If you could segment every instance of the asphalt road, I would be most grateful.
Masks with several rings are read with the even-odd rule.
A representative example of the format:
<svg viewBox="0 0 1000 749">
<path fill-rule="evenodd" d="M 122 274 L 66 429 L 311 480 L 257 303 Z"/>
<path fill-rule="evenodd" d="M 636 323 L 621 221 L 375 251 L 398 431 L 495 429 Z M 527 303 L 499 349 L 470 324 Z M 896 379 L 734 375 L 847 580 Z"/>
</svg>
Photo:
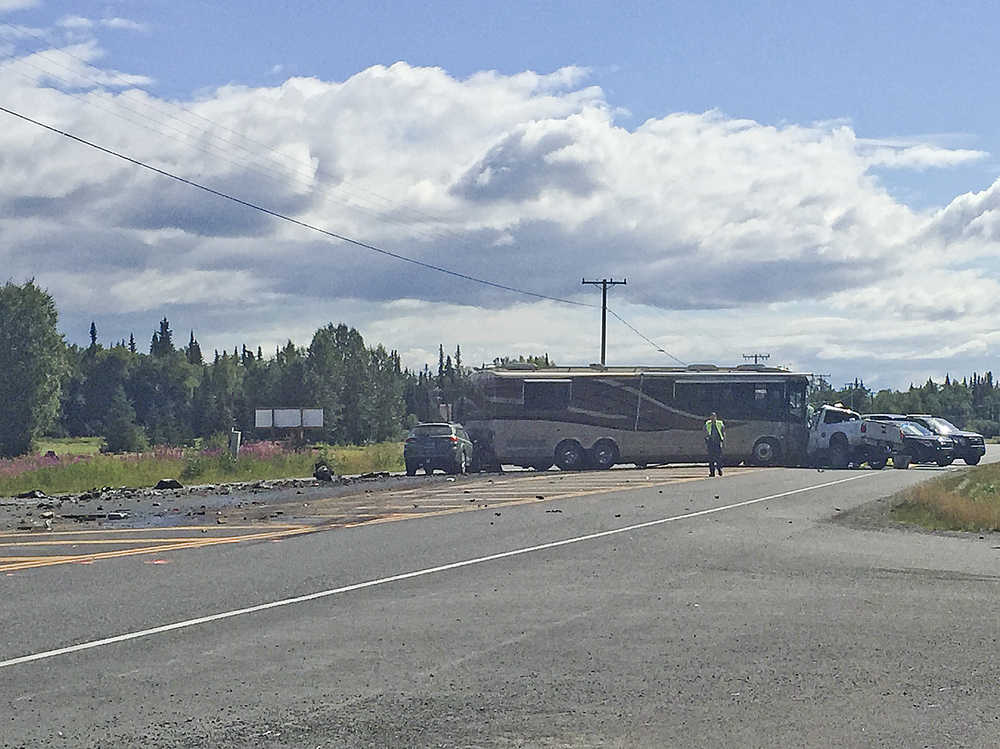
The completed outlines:
<svg viewBox="0 0 1000 749">
<path fill-rule="evenodd" d="M 174 551 L 162 558 L 130 556 L 24 570 L 0 575 L 0 747 L 332 747 L 995 746 L 1000 744 L 1000 669 L 995 659 L 1000 633 L 1000 538 L 904 531 L 870 522 L 872 502 L 939 472 L 917 467 L 907 471 L 828 471 L 775 469 L 543 501 Z"/>
</svg>

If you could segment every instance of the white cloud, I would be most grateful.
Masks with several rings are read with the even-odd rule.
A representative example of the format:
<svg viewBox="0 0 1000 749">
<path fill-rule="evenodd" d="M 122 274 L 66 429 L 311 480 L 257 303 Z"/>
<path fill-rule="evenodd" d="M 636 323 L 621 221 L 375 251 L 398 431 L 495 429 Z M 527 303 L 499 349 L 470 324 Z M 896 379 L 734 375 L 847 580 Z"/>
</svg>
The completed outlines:
<svg viewBox="0 0 1000 749">
<path fill-rule="evenodd" d="M 109 89 L 141 85 L 143 79 L 98 68 L 101 51 L 93 42 L 7 62 L 0 70 L 13 107 L 152 164 L 310 223 L 440 266 L 549 295 L 596 302 L 592 289 L 579 287 L 580 276 L 628 276 L 628 286 L 613 291 L 613 306 L 658 343 L 686 361 L 739 361 L 744 346 L 765 347 L 777 361 L 803 367 L 868 367 L 886 381 L 960 360 L 965 368 L 996 351 L 989 314 L 1000 284 L 990 267 L 969 262 L 995 253 L 1000 235 L 1000 182 L 982 193 L 965 195 L 933 215 L 914 212 L 881 188 L 874 167 L 940 168 L 983 158 L 982 152 L 930 143 L 865 141 L 843 122 L 774 127 L 713 112 L 668 114 L 628 131 L 615 120 L 615 109 L 579 68 L 507 76 L 489 71 L 458 80 L 441 69 L 377 65 L 340 82 L 295 77 L 270 88 L 227 86 L 187 102 L 164 102 L 142 91 Z M 148 328 L 165 313 L 212 345 L 267 344 L 305 336 L 330 318 L 358 325 L 369 339 L 403 351 L 412 366 L 449 341 L 462 343 L 470 361 L 523 351 L 547 351 L 561 362 L 595 360 L 596 311 L 538 302 L 400 263 L 183 186 L 21 123 L 11 122 L 0 134 L 0 225 L 10 240 L 0 258 L 18 276 L 34 275 L 52 288 L 72 328 L 97 309 L 116 325 Z M 670 362 L 617 324 L 612 361 Z M 46 86 L 55 77 L 63 88 L 86 88 L 82 100 Z"/>
<path fill-rule="evenodd" d="M 0 0 L 0 13 L 4 13 L 9 12 L 28 9 L 36 7 L 40 4 L 40 0 Z"/>
<path fill-rule="evenodd" d="M 58 20 L 55 24 L 61 27 L 69 29 L 90 29 L 94 27 L 94 22 L 88 18 L 76 15 L 68 15 Z"/>
<path fill-rule="evenodd" d="M 99 24 L 103 27 L 118 30 L 124 30 L 144 33 L 149 31 L 148 24 L 121 17 L 102 18 Z"/>
<path fill-rule="evenodd" d="M 950 167 L 976 162 L 986 158 L 988 154 L 982 151 L 966 149 L 951 149 L 925 145 L 915 145 L 903 147 L 880 147 L 872 149 L 867 156 L 870 166 L 880 166 L 892 168 L 907 168 L 920 169 Z"/>
<path fill-rule="evenodd" d="M 145 76 L 125 73 L 91 64 L 103 57 L 103 51 L 94 39 L 82 42 L 0 61 L 0 80 L 8 80 L 12 89 L 22 89 L 19 93 L 31 100 L 39 95 L 45 97 L 46 91 L 35 91 L 28 95 L 23 85 L 25 79 L 39 86 L 54 86 L 61 89 L 92 89 L 101 87 L 116 88 L 149 85 L 153 81 Z M 82 112 L 77 119 L 96 121 L 94 113 Z M 69 106 L 69 101 L 61 101 L 62 107 Z M 126 116 L 126 112 L 117 112 L 118 116 Z"/>
</svg>

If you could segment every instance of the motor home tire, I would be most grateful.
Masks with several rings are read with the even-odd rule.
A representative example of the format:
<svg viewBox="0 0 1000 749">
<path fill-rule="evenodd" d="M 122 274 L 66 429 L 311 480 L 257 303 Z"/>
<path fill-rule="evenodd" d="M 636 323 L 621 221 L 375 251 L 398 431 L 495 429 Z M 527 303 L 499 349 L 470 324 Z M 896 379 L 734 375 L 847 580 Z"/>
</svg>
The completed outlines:
<svg viewBox="0 0 1000 749">
<path fill-rule="evenodd" d="M 768 438 L 764 438 L 757 441 L 754 445 L 752 451 L 752 460 L 756 465 L 765 466 L 770 466 L 777 463 L 780 453 L 780 449 L 777 443 L 772 439 Z"/>
<path fill-rule="evenodd" d="M 591 462 L 594 467 L 600 469 L 610 469 L 617 462 L 619 453 L 617 446 L 612 440 L 606 439 L 601 439 L 594 444 L 591 450 Z"/>
<path fill-rule="evenodd" d="M 586 453 L 584 449 L 579 443 L 574 440 L 565 440 L 557 445 L 554 454 L 555 463 L 562 470 L 580 470 L 585 467 Z"/>
</svg>

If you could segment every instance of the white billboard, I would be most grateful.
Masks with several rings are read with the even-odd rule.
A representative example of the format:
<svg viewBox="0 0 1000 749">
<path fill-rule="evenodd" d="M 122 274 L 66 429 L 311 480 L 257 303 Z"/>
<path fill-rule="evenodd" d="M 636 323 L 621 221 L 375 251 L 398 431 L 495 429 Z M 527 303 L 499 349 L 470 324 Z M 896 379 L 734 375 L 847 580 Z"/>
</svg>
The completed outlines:
<svg viewBox="0 0 1000 749">
<path fill-rule="evenodd" d="M 289 428 L 301 426 L 301 409 L 282 408 L 273 410 L 273 426 L 277 428 Z"/>
<path fill-rule="evenodd" d="M 324 424 L 324 410 L 320 408 L 306 408 L 302 410 L 302 426 L 305 427 L 322 428 Z"/>
<path fill-rule="evenodd" d="M 320 408 L 264 408 L 255 410 L 255 428 L 322 428 L 324 424 L 324 410 Z"/>
</svg>

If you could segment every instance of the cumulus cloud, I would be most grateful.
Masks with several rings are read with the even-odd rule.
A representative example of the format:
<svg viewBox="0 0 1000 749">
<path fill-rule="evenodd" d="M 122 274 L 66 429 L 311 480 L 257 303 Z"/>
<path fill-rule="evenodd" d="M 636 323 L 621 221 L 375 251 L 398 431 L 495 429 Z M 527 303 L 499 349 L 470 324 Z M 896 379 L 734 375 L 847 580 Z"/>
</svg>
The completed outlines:
<svg viewBox="0 0 1000 749">
<path fill-rule="evenodd" d="M 883 147 L 875 148 L 868 152 L 869 165 L 893 168 L 905 168 L 918 169 L 937 168 L 957 166 L 981 160 L 989 156 L 986 152 L 975 150 L 942 148 L 929 145 L 917 145 L 905 147 Z"/>
<path fill-rule="evenodd" d="M 56 22 L 56 26 L 69 29 L 90 29 L 94 27 L 94 22 L 88 18 L 76 15 L 69 15 L 63 17 Z"/>
<path fill-rule="evenodd" d="M 102 18 L 99 24 L 103 27 L 118 30 L 122 30 L 140 32 L 147 32 L 149 28 L 148 24 L 125 18 L 119 17 Z"/>
<path fill-rule="evenodd" d="M 571 66 L 549 74 L 484 72 L 463 78 L 403 63 L 368 68 L 340 82 L 296 77 L 270 87 L 225 86 L 188 101 L 164 101 L 136 88 L 144 79 L 100 68 L 101 48 L 92 41 L 59 50 L 13 57 L 0 66 L 12 107 L 173 173 L 329 231 L 363 240 L 428 263 L 551 296 L 596 303 L 580 276 L 627 276 L 630 283 L 613 294 L 641 330 L 685 361 L 736 361 L 747 342 L 771 348 L 776 362 L 821 369 L 831 361 L 874 367 L 887 377 L 906 371 L 891 361 L 932 369 L 954 358 L 970 363 L 996 349 L 987 315 L 1000 283 L 991 268 L 969 266 L 970 259 L 995 253 L 1000 231 L 1000 181 L 982 193 L 963 195 L 936 213 L 916 213 L 880 185 L 876 168 L 944 168 L 983 158 L 982 152 L 930 143 L 864 141 L 844 121 L 779 127 L 711 112 L 668 113 L 626 130 L 600 88 L 587 85 L 587 70 Z M 405 264 L 158 176 L 13 120 L 0 133 L 0 224 L 9 240 L 0 257 L 18 272 L 50 286 L 73 325 L 99 308 L 115 326 L 162 315 L 190 315 L 204 341 L 240 336 L 239 342 L 269 344 L 337 318 L 359 326 L 368 337 L 404 351 L 410 365 L 448 339 L 462 343 L 471 361 L 507 352 L 548 351 L 559 361 L 588 362 L 592 356 L 595 310 L 541 302 Z M 618 360 L 669 364 L 646 343 L 623 328 L 613 351 Z"/>
<path fill-rule="evenodd" d="M 4 13 L 32 8 L 37 6 L 40 4 L 40 0 L 0 0 L 0 13 Z"/>
<path fill-rule="evenodd" d="M 0 81 L 21 90 L 26 79 L 37 87 L 50 86 L 65 90 L 90 89 L 105 87 L 119 89 L 128 87 L 149 85 L 152 81 L 148 76 L 130 74 L 111 69 L 103 68 L 93 64 L 104 55 L 96 40 L 90 39 L 82 42 L 17 57 L 12 57 L 0 62 Z M 33 100 L 39 94 L 44 96 L 45 91 L 35 91 L 28 99 Z"/>
</svg>

